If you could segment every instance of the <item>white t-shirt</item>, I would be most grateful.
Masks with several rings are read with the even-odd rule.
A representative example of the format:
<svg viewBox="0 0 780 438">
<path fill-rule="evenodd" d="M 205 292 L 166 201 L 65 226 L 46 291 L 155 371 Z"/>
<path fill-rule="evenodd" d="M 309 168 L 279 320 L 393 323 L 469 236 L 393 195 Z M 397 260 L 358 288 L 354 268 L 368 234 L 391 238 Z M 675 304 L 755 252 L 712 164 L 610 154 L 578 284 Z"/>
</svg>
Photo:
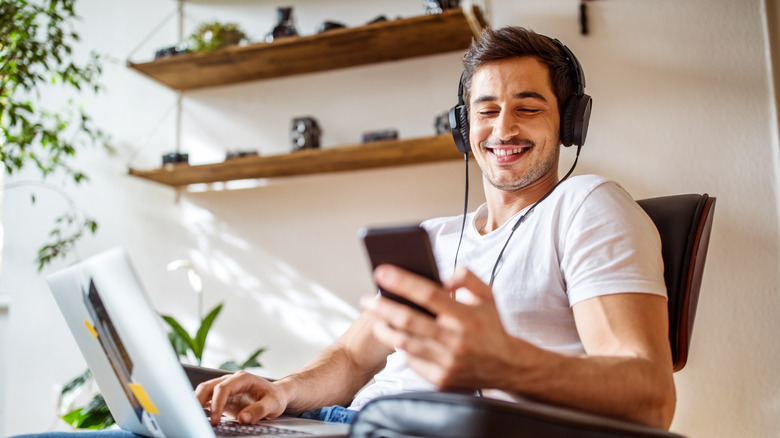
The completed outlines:
<svg viewBox="0 0 780 438">
<path fill-rule="evenodd" d="M 566 180 L 530 212 L 511 238 L 499 263 L 492 290 L 506 332 L 546 349 L 566 354 L 582 354 L 584 350 L 576 329 L 571 306 L 581 301 L 597 296 L 620 293 L 647 293 L 666 296 L 660 238 L 651 220 L 625 190 L 613 181 L 594 175 L 584 175 Z M 469 214 L 458 258 L 458 266 L 465 266 L 487 284 L 497 258 L 518 219 L 529 211 L 529 206 L 499 228 L 483 236 L 476 229 L 475 220 L 488 216 L 485 204 Z M 403 392 L 433 390 L 437 389 L 406 366 L 404 352 L 397 351 L 388 357 L 386 368 L 354 399 L 351 409 L 358 409 L 375 397 Z M 431 219 L 421 225 L 428 230 L 441 277 L 445 278 L 452 274 L 463 216 Z"/>
</svg>

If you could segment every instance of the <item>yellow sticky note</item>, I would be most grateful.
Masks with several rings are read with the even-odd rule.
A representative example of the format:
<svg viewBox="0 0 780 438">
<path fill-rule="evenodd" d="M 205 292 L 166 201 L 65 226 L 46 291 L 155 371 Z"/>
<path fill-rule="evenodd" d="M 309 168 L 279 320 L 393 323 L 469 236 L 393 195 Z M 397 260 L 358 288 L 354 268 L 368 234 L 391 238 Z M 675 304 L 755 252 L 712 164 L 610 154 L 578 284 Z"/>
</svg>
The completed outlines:
<svg viewBox="0 0 780 438">
<path fill-rule="evenodd" d="M 150 413 L 155 415 L 159 415 L 159 411 L 149 397 L 144 389 L 140 384 L 134 383 L 129 383 L 128 385 L 140 403 L 144 410 Z"/>
<path fill-rule="evenodd" d="M 93 336 L 93 337 L 98 338 L 98 334 L 97 332 L 89 321 L 85 319 L 84 324 Z"/>
</svg>

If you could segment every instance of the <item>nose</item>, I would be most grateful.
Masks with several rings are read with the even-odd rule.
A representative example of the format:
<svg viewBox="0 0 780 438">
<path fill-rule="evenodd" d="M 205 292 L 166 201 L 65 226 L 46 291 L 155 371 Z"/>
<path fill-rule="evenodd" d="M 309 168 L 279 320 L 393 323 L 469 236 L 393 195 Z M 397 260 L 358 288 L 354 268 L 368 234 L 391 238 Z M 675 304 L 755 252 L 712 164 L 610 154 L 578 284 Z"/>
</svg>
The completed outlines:
<svg viewBox="0 0 780 438">
<path fill-rule="evenodd" d="M 494 137 L 501 139 L 507 139 L 518 135 L 520 129 L 520 125 L 517 120 L 510 111 L 502 109 L 497 117 L 494 119 L 493 132 Z"/>
</svg>

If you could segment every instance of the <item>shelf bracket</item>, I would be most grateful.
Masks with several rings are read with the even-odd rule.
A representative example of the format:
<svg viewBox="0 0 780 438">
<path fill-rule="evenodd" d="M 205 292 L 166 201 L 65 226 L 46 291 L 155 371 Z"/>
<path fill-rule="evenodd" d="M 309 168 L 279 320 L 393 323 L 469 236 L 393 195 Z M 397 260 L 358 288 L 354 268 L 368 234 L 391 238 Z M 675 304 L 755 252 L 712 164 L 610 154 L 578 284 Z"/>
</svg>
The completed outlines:
<svg viewBox="0 0 780 438">
<path fill-rule="evenodd" d="M 134 64 L 131 59 L 140 49 L 147 42 L 175 15 L 178 13 L 179 17 L 180 27 L 182 26 L 181 23 L 183 19 L 182 13 L 183 13 L 179 6 L 176 9 L 172 11 L 151 31 L 145 36 L 137 46 L 130 51 L 126 58 L 126 63 L 130 65 Z"/>
</svg>

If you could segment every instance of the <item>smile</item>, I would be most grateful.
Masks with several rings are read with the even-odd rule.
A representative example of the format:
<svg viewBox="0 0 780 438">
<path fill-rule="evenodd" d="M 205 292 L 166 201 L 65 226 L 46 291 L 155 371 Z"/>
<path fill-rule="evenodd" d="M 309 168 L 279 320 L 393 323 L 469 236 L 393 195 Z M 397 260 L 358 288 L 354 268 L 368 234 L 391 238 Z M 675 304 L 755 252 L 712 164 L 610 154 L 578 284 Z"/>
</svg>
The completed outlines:
<svg viewBox="0 0 780 438">
<path fill-rule="evenodd" d="M 491 152 L 497 156 L 506 156 L 519 154 L 530 148 L 526 147 L 520 147 L 518 148 L 507 148 L 493 149 L 487 148 L 487 150 Z"/>
</svg>

